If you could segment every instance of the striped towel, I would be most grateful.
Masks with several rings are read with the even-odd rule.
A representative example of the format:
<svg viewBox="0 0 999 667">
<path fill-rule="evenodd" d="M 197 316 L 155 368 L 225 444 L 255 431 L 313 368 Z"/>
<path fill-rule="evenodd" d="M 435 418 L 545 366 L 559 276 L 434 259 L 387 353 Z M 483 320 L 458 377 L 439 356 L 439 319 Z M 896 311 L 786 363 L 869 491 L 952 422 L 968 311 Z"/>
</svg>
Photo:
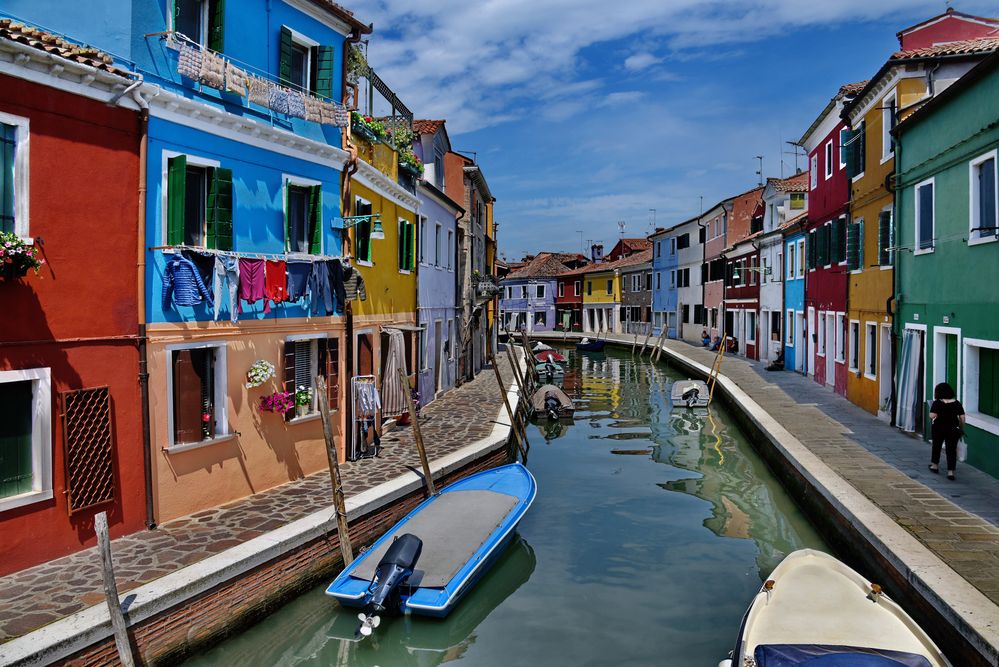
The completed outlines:
<svg viewBox="0 0 999 667">
<path fill-rule="evenodd" d="M 202 62 L 198 79 L 204 84 L 217 89 L 222 89 L 224 84 L 225 66 L 225 62 L 216 54 L 210 51 L 206 50 L 202 53 Z"/>
<path fill-rule="evenodd" d="M 190 79 L 196 80 L 199 78 L 202 64 L 202 53 L 200 48 L 184 43 L 180 48 L 177 70 L 178 74 Z"/>
<path fill-rule="evenodd" d="M 225 88 L 226 92 L 238 94 L 243 97 L 247 97 L 247 91 L 248 75 L 242 70 L 232 64 L 227 62 L 225 66 Z"/>
</svg>

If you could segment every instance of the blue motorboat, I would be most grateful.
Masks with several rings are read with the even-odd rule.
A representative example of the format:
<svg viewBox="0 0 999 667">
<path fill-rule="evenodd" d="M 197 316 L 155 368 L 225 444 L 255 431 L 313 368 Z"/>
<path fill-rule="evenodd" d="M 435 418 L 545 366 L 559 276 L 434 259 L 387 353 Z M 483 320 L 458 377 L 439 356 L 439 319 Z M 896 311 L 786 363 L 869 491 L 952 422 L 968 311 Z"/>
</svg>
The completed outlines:
<svg viewBox="0 0 999 667">
<path fill-rule="evenodd" d="M 578 351 L 597 352 L 603 351 L 606 344 L 606 340 L 600 340 L 598 339 L 592 340 L 585 338 L 576 344 L 576 348 Z"/>
<path fill-rule="evenodd" d="M 398 613 L 445 617 L 498 558 L 514 537 L 516 527 L 538 493 L 535 479 L 523 464 L 514 463 L 471 475 L 448 486 L 416 507 L 343 570 L 325 591 L 346 607 L 361 609 L 359 633 L 370 636 L 383 614 Z"/>
</svg>

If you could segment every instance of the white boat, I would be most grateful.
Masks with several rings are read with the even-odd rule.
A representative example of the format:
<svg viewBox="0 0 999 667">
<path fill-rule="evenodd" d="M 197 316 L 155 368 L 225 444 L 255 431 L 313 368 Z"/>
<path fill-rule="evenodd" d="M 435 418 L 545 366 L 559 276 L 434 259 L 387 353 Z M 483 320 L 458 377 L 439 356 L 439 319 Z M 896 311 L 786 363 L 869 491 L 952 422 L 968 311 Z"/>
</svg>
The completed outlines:
<svg viewBox="0 0 999 667">
<path fill-rule="evenodd" d="M 532 348 L 532 353 L 537 353 L 545 351 L 550 351 L 554 350 L 554 348 L 540 341 L 537 341 Z"/>
<path fill-rule="evenodd" d="M 670 397 L 673 408 L 683 407 L 690 408 L 703 408 L 708 406 L 710 395 L 708 386 L 704 381 L 688 379 L 674 381 L 671 387 Z"/>
<path fill-rule="evenodd" d="M 813 664 L 866 667 L 951 667 L 949 663 L 926 633 L 894 602 L 880 588 L 832 556 L 810 549 L 802 549 L 789 554 L 773 572 L 754 599 L 744 619 L 732 658 L 720 662 L 718 667 L 788 667 Z"/>
</svg>

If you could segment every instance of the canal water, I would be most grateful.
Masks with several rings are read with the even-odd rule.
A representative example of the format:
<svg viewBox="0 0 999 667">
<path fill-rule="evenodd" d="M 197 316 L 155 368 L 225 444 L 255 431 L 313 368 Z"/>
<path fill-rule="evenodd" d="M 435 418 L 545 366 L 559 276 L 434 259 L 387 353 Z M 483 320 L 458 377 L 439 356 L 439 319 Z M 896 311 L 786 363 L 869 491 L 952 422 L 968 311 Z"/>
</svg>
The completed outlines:
<svg viewBox="0 0 999 667">
<path fill-rule="evenodd" d="M 565 352 L 570 357 L 563 386 L 578 406 L 574 422 L 530 427 L 529 467 L 538 481 L 538 498 L 520 525 L 518 540 L 445 621 L 410 617 L 386 619 L 372 638 L 355 642 L 356 613 L 341 608 L 319 588 L 305 594 L 244 633 L 190 660 L 189 665 L 260 665 L 427 666 L 456 661 L 468 666 L 553 665 L 716 665 L 732 647 L 744 611 L 763 580 L 788 552 L 804 547 L 825 549 L 824 543 L 755 453 L 730 415 L 718 404 L 705 413 L 669 409 L 669 383 L 682 375 L 610 347 L 604 354 Z"/>
</svg>

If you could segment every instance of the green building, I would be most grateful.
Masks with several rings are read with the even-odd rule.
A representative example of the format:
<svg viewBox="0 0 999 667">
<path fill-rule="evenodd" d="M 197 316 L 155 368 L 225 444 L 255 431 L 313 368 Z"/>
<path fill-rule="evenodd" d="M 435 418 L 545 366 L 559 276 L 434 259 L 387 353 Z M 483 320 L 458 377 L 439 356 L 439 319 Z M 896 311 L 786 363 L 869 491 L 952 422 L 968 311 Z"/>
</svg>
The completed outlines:
<svg viewBox="0 0 999 667">
<path fill-rule="evenodd" d="M 936 383 L 947 381 L 954 387 L 967 412 L 968 463 L 999 478 L 999 227 L 997 223 L 997 154 L 999 131 L 999 56 L 993 54 L 899 124 L 896 130 L 896 208 L 897 232 L 896 273 L 897 407 L 896 423 L 904 430 L 929 434 L 928 403 Z"/>
</svg>

